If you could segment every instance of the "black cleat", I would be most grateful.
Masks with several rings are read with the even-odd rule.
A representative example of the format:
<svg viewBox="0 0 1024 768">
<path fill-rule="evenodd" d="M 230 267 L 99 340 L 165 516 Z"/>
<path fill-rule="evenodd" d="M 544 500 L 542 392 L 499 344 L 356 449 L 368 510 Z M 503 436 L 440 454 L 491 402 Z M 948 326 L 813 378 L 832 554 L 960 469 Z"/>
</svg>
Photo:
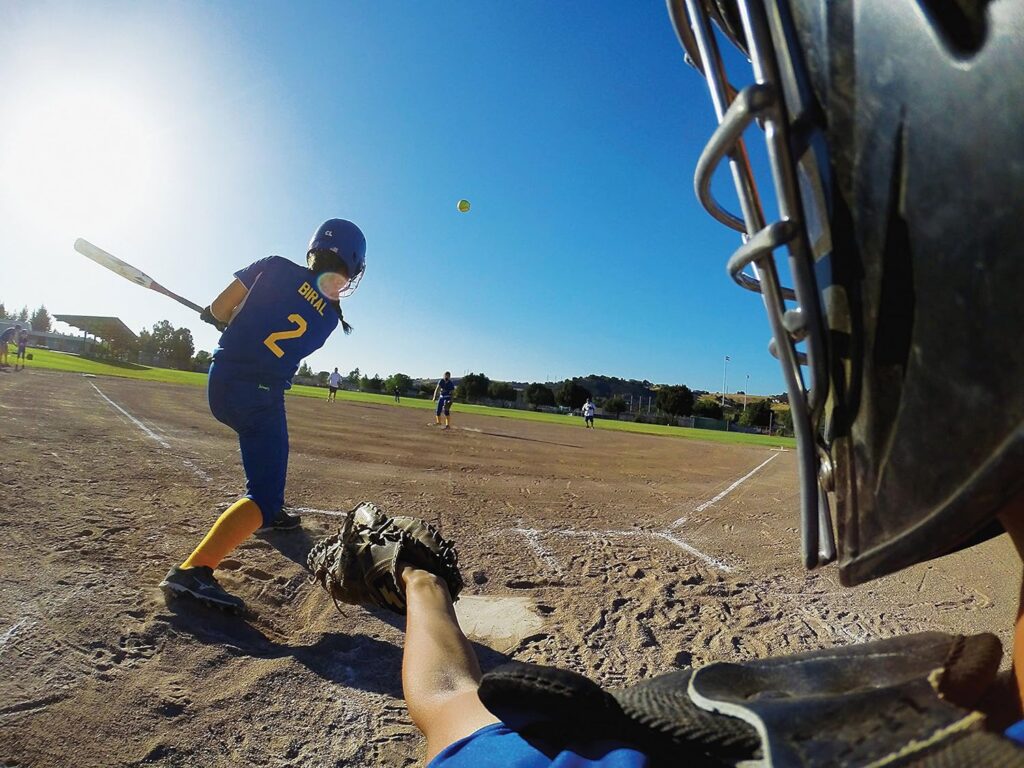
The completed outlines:
<svg viewBox="0 0 1024 768">
<path fill-rule="evenodd" d="M 287 512 L 283 508 L 278 514 L 274 521 L 269 525 L 265 525 L 257 530 L 261 532 L 276 531 L 293 530 L 301 526 L 301 516 Z"/>
<path fill-rule="evenodd" d="M 199 566 L 185 569 L 175 565 L 158 585 L 168 597 L 186 594 L 209 606 L 238 613 L 244 612 L 245 607 L 244 601 L 230 594 L 221 587 L 213 575 L 213 569 L 207 566 Z"/>
</svg>

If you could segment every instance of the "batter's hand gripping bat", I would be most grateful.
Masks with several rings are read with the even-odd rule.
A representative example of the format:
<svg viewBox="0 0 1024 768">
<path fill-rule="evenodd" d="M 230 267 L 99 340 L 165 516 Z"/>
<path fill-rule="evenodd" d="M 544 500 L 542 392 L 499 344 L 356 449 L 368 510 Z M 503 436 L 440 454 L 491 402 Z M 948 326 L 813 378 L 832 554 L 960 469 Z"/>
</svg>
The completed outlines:
<svg viewBox="0 0 1024 768">
<path fill-rule="evenodd" d="M 79 238 L 74 242 L 74 247 L 78 252 L 119 275 L 143 287 L 155 291 L 171 298 L 199 313 L 203 314 L 203 308 L 189 300 L 165 288 L 143 272 L 83 239 Z"/>
</svg>

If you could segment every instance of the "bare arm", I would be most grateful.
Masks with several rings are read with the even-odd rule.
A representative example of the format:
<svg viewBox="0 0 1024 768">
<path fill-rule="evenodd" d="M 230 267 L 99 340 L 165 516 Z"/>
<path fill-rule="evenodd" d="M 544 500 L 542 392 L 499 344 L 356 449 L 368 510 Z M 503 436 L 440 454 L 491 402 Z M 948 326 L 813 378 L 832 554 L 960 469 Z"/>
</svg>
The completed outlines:
<svg viewBox="0 0 1024 768">
<path fill-rule="evenodd" d="M 399 577 L 404 583 L 407 602 L 406 640 L 403 656 L 402 674 L 403 690 L 411 718 L 427 739 L 427 761 L 449 745 L 499 720 L 483 706 L 477 693 L 481 676 L 478 660 L 470 642 L 460 628 L 445 581 L 431 573 L 411 567 L 402 566 Z"/>
<path fill-rule="evenodd" d="M 238 279 L 234 279 L 211 304 L 211 311 L 216 318 L 225 323 L 230 321 L 238 307 L 244 300 L 249 291 Z"/>
</svg>

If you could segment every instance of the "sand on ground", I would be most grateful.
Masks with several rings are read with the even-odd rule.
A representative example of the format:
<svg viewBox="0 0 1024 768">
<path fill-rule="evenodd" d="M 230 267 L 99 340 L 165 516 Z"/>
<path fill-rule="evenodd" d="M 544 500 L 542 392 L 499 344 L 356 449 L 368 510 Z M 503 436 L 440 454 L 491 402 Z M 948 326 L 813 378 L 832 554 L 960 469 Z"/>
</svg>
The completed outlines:
<svg viewBox="0 0 1024 768">
<path fill-rule="evenodd" d="M 402 619 L 345 605 L 340 614 L 320 587 L 309 583 L 303 562 L 313 541 L 337 529 L 342 512 L 371 499 L 389 511 L 426 518 L 457 542 L 467 586 L 458 614 L 486 669 L 509 659 L 565 666 L 614 687 L 683 666 L 788 653 L 930 629 L 955 632 L 996 631 L 1008 649 L 1020 566 L 1006 537 L 853 589 L 840 588 L 833 568 L 807 574 L 799 567 L 795 453 L 601 430 L 583 430 L 578 418 L 554 425 L 453 413 L 454 429 L 438 430 L 426 409 L 289 397 L 291 445 L 288 503 L 305 510 L 302 530 L 256 536 L 239 547 L 217 572 L 222 584 L 249 603 L 253 617 L 230 616 L 181 600 L 166 602 L 156 586 L 168 568 L 183 559 L 244 485 L 235 434 L 211 418 L 201 388 L 32 370 L 0 374 L 0 529 L 5 540 L 0 583 L 0 765 L 40 768 L 132 766 L 402 766 L 422 763 L 424 744 L 401 698 Z"/>
</svg>

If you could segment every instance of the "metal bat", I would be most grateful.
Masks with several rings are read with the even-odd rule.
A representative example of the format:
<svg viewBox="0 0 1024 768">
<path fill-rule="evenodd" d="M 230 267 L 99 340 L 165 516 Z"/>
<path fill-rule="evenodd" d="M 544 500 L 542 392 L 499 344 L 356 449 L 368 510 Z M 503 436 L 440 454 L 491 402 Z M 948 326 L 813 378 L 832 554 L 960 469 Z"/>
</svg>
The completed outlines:
<svg viewBox="0 0 1024 768">
<path fill-rule="evenodd" d="M 145 288 L 153 290 L 177 301 L 202 315 L 203 308 L 189 300 L 165 288 L 143 272 L 83 239 L 79 238 L 74 242 L 74 247 L 78 252 L 119 275 Z"/>
</svg>

